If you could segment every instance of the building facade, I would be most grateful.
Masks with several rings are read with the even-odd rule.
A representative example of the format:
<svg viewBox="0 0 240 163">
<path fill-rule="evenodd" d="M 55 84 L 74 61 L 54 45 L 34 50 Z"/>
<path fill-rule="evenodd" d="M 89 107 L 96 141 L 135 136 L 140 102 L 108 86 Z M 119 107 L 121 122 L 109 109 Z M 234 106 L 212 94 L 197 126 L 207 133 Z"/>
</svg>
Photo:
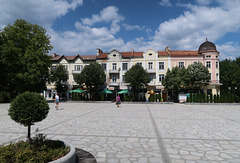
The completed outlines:
<svg viewBox="0 0 240 163">
<path fill-rule="evenodd" d="M 152 91 L 156 93 L 161 93 L 164 100 L 168 100 L 167 99 L 169 92 L 163 87 L 162 82 L 168 69 L 172 70 L 171 69 L 176 66 L 188 68 L 187 67 L 195 62 L 200 62 L 207 67 L 211 75 L 211 81 L 209 85 L 203 88 L 205 94 L 219 94 L 221 84 L 219 80 L 219 53 L 216 48 L 215 44 L 206 40 L 206 42 L 202 43 L 197 51 L 171 51 L 169 47 L 166 47 L 164 51 L 156 51 L 153 49 L 149 49 L 144 52 L 135 52 L 133 48 L 131 52 L 120 52 L 117 50 L 113 50 L 108 53 L 103 53 L 101 49 L 97 49 L 97 55 L 83 56 L 85 55 L 67 56 L 61 56 L 54 54 L 53 58 L 51 59 L 53 67 L 59 64 L 64 65 L 68 71 L 69 75 L 68 85 L 69 83 L 69 89 L 73 89 L 78 87 L 77 83 L 74 80 L 74 75 L 81 73 L 84 66 L 88 65 L 93 62 L 99 63 L 103 68 L 106 74 L 106 89 L 117 91 L 125 89 L 129 89 L 129 84 L 125 82 L 125 74 L 133 65 L 138 64 L 142 66 L 147 72 L 151 80 L 146 89 L 141 92 L 147 96 L 148 96 L 148 93 Z M 49 85 L 47 89 L 54 89 L 54 85 Z"/>
</svg>

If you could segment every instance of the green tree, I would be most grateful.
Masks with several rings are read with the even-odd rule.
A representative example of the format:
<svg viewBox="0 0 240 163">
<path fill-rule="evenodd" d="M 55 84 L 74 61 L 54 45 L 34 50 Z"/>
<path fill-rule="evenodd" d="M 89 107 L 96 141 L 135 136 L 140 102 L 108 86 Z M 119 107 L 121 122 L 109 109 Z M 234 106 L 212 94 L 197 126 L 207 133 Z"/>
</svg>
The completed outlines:
<svg viewBox="0 0 240 163">
<path fill-rule="evenodd" d="M 176 92 L 177 96 L 175 97 L 178 97 L 179 90 L 180 88 L 184 88 L 185 87 L 187 82 L 185 81 L 189 81 L 187 79 L 188 76 L 186 74 L 187 72 L 185 68 L 173 67 L 172 70 L 170 70 L 168 69 L 165 77 L 162 84 L 163 84 L 164 87 L 168 89 L 172 89 Z M 178 99 L 173 99 L 176 100 Z"/>
<path fill-rule="evenodd" d="M 192 88 L 198 88 L 198 89 L 204 86 L 208 85 L 211 79 L 210 73 L 209 72 L 207 68 L 200 62 L 196 62 L 188 66 L 187 71 L 187 78 L 185 80 L 189 87 Z"/>
<path fill-rule="evenodd" d="M 1 78 L 0 83 L 0 89 L 6 92 L 8 92 L 13 96 L 26 91 L 41 92 L 46 88 L 46 82 L 48 77 L 48 73 L 50 65 L 50 59 L 48 55 L 49 51 L 53 48 L 50 44 L 50 36 L 46 35 L 46 30 L 40 26 L 33 24 L 21 19 L 16 20 L 14 24 L 6 26 L 0 33 L 0 67 L 1 69 L 0 74 Z"/>
<path fill-rule="evenodd" d="M 20 124 L 28 127 L 28 136 L 27 136 L 30 143 L 31 137 L 31 125 L 33 125 L 36 123 L 34 122 L 39 122 L 46 118 L 50 108 L 47 102 L 44 98 L 44 97 L 37 93 L 34 93 L 26 92 L 19 95 L 15 98 L 11 104 L 10 109 L 7 111 L 10 113 L 8 113 L 11 118 L 11 119 Z"/>
<path fill-rule="evenodd" d="M 134 96 L 134 100 L 137 100 L 137 93 L 139 90 L 140 89 L 146 87 L 150 81 L 150 79 L 146 71 L 146 70 L 142 69 L 144 68 L 138 64 L 136 64 L 130 68 L 125 74 L 125 79 L 126 83 L 130 83 L 130 85 L 133 91 Z"/>
<path fill-rule="evenodd" d="M 61 94 L 61 93 L 65 93 L 67 89 L 67 88 L 68 72 L 63 65 L 59 64 L 61 65 L 57 65 L 56 68 L 53 69 L 52 67 L 51 72 L 51 82 L 54 82 L 56 87 L 57 92 Z"/>
<path fill-rule="evenodd" d="M 221 88 L 221 94 L 226 94 L 230 92 L 234 94 L 235 96 L 235 100 L 236 102 L 240 102 L 240 90 L 239 92 L 240 86 L 240 58 L 238 58 L 235 60 L 226 59 L 220 62 L 220 82 L 222 83 Z"/>
<path fill-rule="evenodd" d="M 75 77 L 74 79 L 78 84 L 83 86 L 84 85 L 86 86 L 90 93 L 95 92 L 97 92 L 98 85 L 99 86 L 104 84 L 106 80 L 106 76 L 104 70 L 101 66 L 100 64 L 96 63 L 92 63 L 89 65 L 85 66 L 80 74 L 76 76 Z"/>
</svg>

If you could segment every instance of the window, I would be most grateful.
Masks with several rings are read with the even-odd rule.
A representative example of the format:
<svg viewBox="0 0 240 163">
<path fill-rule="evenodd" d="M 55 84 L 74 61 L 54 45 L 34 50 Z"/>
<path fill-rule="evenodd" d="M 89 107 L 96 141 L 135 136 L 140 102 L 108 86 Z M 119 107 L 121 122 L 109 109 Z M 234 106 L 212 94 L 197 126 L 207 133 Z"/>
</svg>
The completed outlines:
<svg viewBox="0 0 240 163">
<path fill-rule="evenodd" d="M 219 75 L 220 74 L 216 73 L 216 78 L 217 82 L 219 79 Z"/>
<path fill-rule="evenodd" d="M 74 68 L 75 71 L 81 71 L 83 69 L 83 65 L 75 65 Z"/>
<path fill-rule="evenodd" d="M 183 68 L 184 66 L 184 62 L 179 62 L 179 68 Z"/>
<path fill-rule="evenodd" d="M 117 70 L 117 63 L 112 63 L 112 68 L 113 70 Z"/>
<path fill-rule="evenodd" d="M 142 66 L 142 63 L 140 62 L 136 63 L 141 66 Z"/>
<path fill-rule="evenodd" d="M 219 68 L 219 63 L 220 62 L 216 61 L 216 68 Z"/>
<path fill-rule="evenodd" d="M 68 70 L 68 66 L 67 65 L 63 65 L 64 69 L 67 70 Z"/>
<path fill-rule="evenodd" d="M 153 75 L 149 75 L 150 81 L 150 82 L 154 82 L 153 81 L 154 76 Z"/>
<path fill-rule="evenodd" d="M 153 55 L 151 54 L 153 53 L 149 53 L 149 56 Z"/>
<path fill-rule="evenodd" d="M 105 71 L 106 69 L 106 63 L 102 63 L 101 66 Z"/>
<path fill-rule="evenodd" d="M 113 54 L 113 57 L 116 57 L 116 54 Z"/>
<path fill-rule="evenodd" d="M 207 55 L 206 58 L 211 58 L 211 55 Z"/>
<path fill-rule="evenodd" d="M 148 64 L 148 68 L 149 70 L 153 69 L 153 62 L 149 62 Z"/>
<path fill-rule="evenodd" d="M 164 74 L 159 74 L 159 81 L 162 82 L 164 78 Z"/>
<path fill-rule="evenodd" d="M 164 62 L 159 62 L 159 70 L 164 70 Z"/>
<path fill-rule="evenodd" d="M 122 75 L 122 82 L 125 82 L 125 75 Z"/>
<path fill-rule="evenodd" d="M 206 66 L 207 68 L 211 68 L 211 61 L 206 61 Z"/>
<path fill-rule="evenodd" d="M 117 80 L 117 76 L 116 75 L 112 75 L 112 82 L 116 82 Z"/>
<path fill-rule="evenodd" d="M 56 70 L 56 66 L 52 66 L 51 68 L 52 70 Z"/>
<path fill-rule="evenodd" d="M 128 63 L 122 63 L 122 70 L 128 70 Z"/>
</svg>

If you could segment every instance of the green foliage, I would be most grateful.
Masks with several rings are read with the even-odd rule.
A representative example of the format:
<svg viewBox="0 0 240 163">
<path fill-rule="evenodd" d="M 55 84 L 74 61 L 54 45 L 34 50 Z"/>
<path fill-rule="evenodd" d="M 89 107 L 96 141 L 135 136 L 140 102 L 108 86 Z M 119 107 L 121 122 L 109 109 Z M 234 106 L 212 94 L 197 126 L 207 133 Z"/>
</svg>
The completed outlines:
<svg viewBox="0 0 240 163">
<path fill-rule="evenodd" d="M 184 88 L 182 87 L 186 86 L 186 70 L 185 68 L 173 67 L 175 68 L 171 68 L 173 69 L 171 70 L 168 69 L 165 77 L 163 81 L 163 86 L 164 84 L 165 88 L 169 88 L 174 90 L 177 91 L 180 89 L 178 88 Z"/>
<path fill-rule="evenodd" d="M 95 92 L 97 91 L 97 87 L 104 84 L 106 80 L 106 76 L 104 71 L 100 64 L 96 63 L 91 63 L 91 64 L 84 67 L 82 71 L 79 75 L 75 76 L 74 80 L 80 85 L 82 86 L 84 85 L 88 88 L 89 92 Z"/>
<path fill-rule="evenodd" d="M 32 144 L 28 144 L 30 143 L 24 141 L 20 141 L 14 144 L 12 142 L 10 145 L 4 146 L 0 146 L 0 162 L 3 163 L 13 163 L 32 162 L 48 162 L 53 161 L 57 159 L 66 155 L 69 151 L 69 147 L 65 147 L 64 143 L 60 141 L 58 141 L 46 140 L 46 137 L 42 135 L 37 135 L 36 137 L 32 139 Z"/>
<path fill-rule="evenodd" d="M 200 87 L 204 86 L 208 85 L 211 79 L 210 72 L 209 74 L 208 68 L 207 68 L 200 62 L 196 62 L 188 66 L 186 76 L 187 76 L 185 80 L 189 87 L 196 88 L 202 88 Z"/>
<path fill-rule="evenodd" d="M 47 81 L 50 64 L 50 59 L 48 55 L 49 51 L 53 48 L 50 44 L 50 36 L 46 35 L 46 30 L 40 26 L 29 23 L 24 20 L 20 19 L 15 21 L 13 25 L 9 25 L 4 28 L 0 33 L 0 70 L 1 68 L 0 74 L 1 78 L 0 83 L 0 90 L 8 92 L 13 96 L 26 91 L 38 92 L 42 92 L 46 87 L 46 81 Z"/>
<path fill-rule="evenodd" d="M 150 79 L 146 71 L 146 70 L 143 69 L 143 67 L 137 64 L 133 65 L 125 74 L 125 81 L 126 83 L 130 83 L 130 85 L 132 88 L 134 96 L 135 101 L 136 100 L 138 96 L 137 97 L 137 92 L 138 92 L 140 88 L 147 86 L 150 81 Z"/>
<path fill-rule="evenodd" d="M 210 94 L 210 103 L 213 103 L 213 96 L 214 95 Z"/>
<path fill-rule="evenodd" d="M 10 101 L 10 95 L 5 92 L 0 92 L 0 103 L 9 103 Z"/>
<path fill-rule="evenodd" d="M 55 69 L 51 69 L 51 76 L 50 78 L 51 82 L 55 82 L 56 89 L 58 93 L 64 93 L 67 89 L 67 85 L 66 85 L 68 78 L 68 72 L 64 67 L 64 66 L 60 64 L 61 65 L 57 65 Z"/>
<path fill-rule="evenodd" d="M 226 59 L 220 62 L 220 80 L 222 84 L 221 87 L 221 92 L 222 94 L 226 94 L 230 92 L 231 93 L 235 96 L 235 102 L 240 102 L 240 90 L 239 92 L 240 86 L 240 57 L 239 57 L 234 60 Z"/>
<path fill-rule="evenodd" d="M 35 93 L 26 92 L 17 96 L 13 101 L 10 106 L 9 113 L 8 113 L 12 120 L 13 120 L 16 122 L 22 124 L 20 125 L 28 126 L 28 138 L 30 141 L 30 136 L 31 132 L 30 130 L 30 126 L 35 124 L 35 122 L 39 122 L 46 118 L 49 111 L 49 106 L 47 102 L 44 98 L 44 97 L 39 94 Z"/>
</svg>

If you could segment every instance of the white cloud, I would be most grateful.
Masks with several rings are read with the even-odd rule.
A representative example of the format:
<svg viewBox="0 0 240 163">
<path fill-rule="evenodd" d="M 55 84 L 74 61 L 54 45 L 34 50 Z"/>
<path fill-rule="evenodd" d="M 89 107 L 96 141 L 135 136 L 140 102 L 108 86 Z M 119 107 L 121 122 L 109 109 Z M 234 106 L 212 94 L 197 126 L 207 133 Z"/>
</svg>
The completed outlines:
<svg viewBox="0 0 240 163">
<path fill-rule="evenodd" d="M 219 50 L 220 52 L 220 58 L 221 60 L 226 59 L 235 59 L 236 57 L 240 57 L 240 45 L 238 43 L 232 42 L 228 42 L 226 43 L 221 45 L 217 45 L 218 52 Z"/>
<path fill-rule="evenodd" d="M 162 6 L 164 6 L 171 7 L 172 5 L 170 1 L 171 0 L 162 0 L 158 3 Z"/>
<path fill-rule="evenodd" d="M 191 5 L 187 5 L 189 11 L 185 11 L 183 14 L 176 18 L 162 23 L 160 24 L 158 29 L 155 31 L 155 35 L 149 45 L 156 49 L 162 49 L 166 46 L 170 46 L 172 50 L 173 49 L 177 49 L 182 50 L 186 49 L 193 50 L 197 50 L 200 44 L 204 41 L 206 37 L 212 42 L 216 41 L 220 39 L 225 35 L 230 32 L 235 32 L 239 31 L 240 27 L 240 19 L 238 19 L 240 16 L 240 1 L 234 0 L 230 1 L 218 0 L 219 6 L 217 7 L 211 7 Z"/>
<path fill-rule="evenodd" d="M 124 23 L 121 25 L 127 30 L 141 30 L 145 29 L 145 26 L 142 27 L 138 25 L 131 25 Z"/>
<path fill-rule="evenodd" d="M 78 6 L 83 4 L 83 0 L 71 0 L 71 3 L 66 0 L 6 0 L 0 0 L 0 23 L 2 28 L 10 23 L 12 24 L 16 19 L 24 19 L 32 23 L 33 23 L 46 27 L 51 27 L 54 21 L 58 18 L 65 15 L 69 10 L 73 10 Z"/>
<path fill-rule="evenodd" d="M 97 14 L 92 15 L 92 17 L 90 18 L 82 18 L 81 20 L 83 24 L 87 25 L 92 26 L 97 23 L 111 23 L 111 33 L 116 34 L 120 29 L 120 25 L 118 24 L 124 20 L 124 17 L 119 14 L 118 12 L 118 8 L 114 6 L 109 6 L 105 8 L 97 15 Z"/>
<path fill-rule="evenodd" d="M 196 2 L 200 5 L 204 5 L 205 6 L 210 4 L 213 0 L 196 0 Z"/>
</svg>

